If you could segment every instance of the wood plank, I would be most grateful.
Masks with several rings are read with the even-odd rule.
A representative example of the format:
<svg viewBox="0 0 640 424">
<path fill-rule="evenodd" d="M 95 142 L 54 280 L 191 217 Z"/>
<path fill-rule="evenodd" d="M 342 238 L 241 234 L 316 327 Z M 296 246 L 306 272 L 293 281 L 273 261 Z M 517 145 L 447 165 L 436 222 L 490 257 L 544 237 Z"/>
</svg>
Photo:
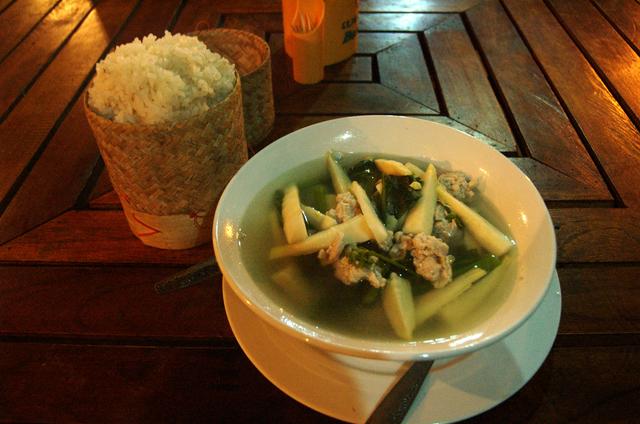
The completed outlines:
<svg viewBox="0 0 640 424">
<path fill-rule="evenodd" d="M 9 107 L 17 102 L 26 92 L 30 84 L 34 81 L 38 74 L 52 58 L 56 51 L 73 30 L 92 8 L 92 2 L 88 0 L 62 0 L 54 9 L 52 13 L 48 14 L 27 38 L 0 63 L 0 122 L 8 113 Z"/>
<path fill-rule="evenodd" d="M 640 219 L 640 215 L 637 211 L 621 208 L 586 208 L 582 209 L 574 208 L 550 209 L 551 216 L 555 226 L 558 250 L 558 262 L 565 263 L 606 262 L 640 262 L 640 237 L 637 230 Z"/>
<path fill-rule="evenodd" d="M 94 170 L 94 172 L 101 172 L 97 179 L 92 189 L 89 199 L 90 201 L 110 192 L 114 190 L 111 183 L 110 178 L 102 160 L 95 166 L 100 168 L 100 170 Z"/>
<path fill-rule="evenodd" d="M 469 423 L 546 423 L 575 422 L 596 423 L 600 422 L 619 423 L 632 422 L 640 411 L 640 404 L 635 401 L 638 396 L 638 374 L 630 371 L 635 368 L 640 356 L 640 348 L 636 345 L 606 348 L 601 347 L 581 348 L 577 347 L 561 348 L 554 348 L 540 369 L 526 386 L 501 405 L 469 421 Z M 607 370 L 600 372 L 593 370 Z"/>
<path fill-rule="evenodd" d="M 465 11 L 481 1 L 482 0 L 423 0 L 406 2 L 406 0 L 361 0 L 359 3 L 359 11 L 364 12 L 448 12 L 452 13 Z"/>
<path fill-rule="evenodd" d="M 46 267 L 0 266 L 0 337 L 9 335 L 55 337 L 81 337 L 86 340 L 149 339 L 178 343 L 182 340 L 192 342 L 196 340 L 211 344 L 232 340 L 233 334 L 227 324 L 221 289 L 221 277 L 219 273 L 214 274 L 206 281 L 196 286 L 162 295 L 157 294 L 154 289 L 155 283 L 180 271 L 182 267 Z"/>
<path fill-rule="evenodd" d="M 110 209 L 121 210 L 122 208 L 119 198 L 117 194 L 114 190 L 112 190 L 90 200 L 89 205 L 89 209 L 97 209 L 101 210 Z"/>
<path fill-rule="evenodd" d="M 35 262 L 39 263 L 132 264 L 164 264 L 187 265 L 203 261 L 212 255 L 212 249 L 209 244 L 183 251 L 173 251 L 157 249 L 142 245 L 131 233 L 121 210 L 68 212 L 22 236 L 0 246 L 0 262 L 21 263 Z M 640 216 L 631 210 L 619 208 L 562 208 L 550 210 L 556 229 L 559 263 L 608 262 L 640 262 L 640 239 L 631 229 L 637 227 Z"/>
<path fill-rule="evenodd" d="M 7 54 L 27 35 L 50 10 L 55 5 L 58 0 L 17 0 L 14 4 L 0 15 L 0 26 L 3 30 L 0 40 L 0 61 L 4 59 Z"/>
<path fill-rule="evenodd" d="M 251 32 L 264 38 L 266 33 L 278 32 L 282 34 L 283 30 L 282 17 L 280 13 L 253 13 L 249 14 L 230 14 L 224 16 L 223 27 L 230 28 L 239 29 Z"/>
<path fill-rule="evenodd" d="M 414 36 L 413 34 L 400 32 L 395 33 L 393 32 L 360 32 L 358 35 L 357 53 L 364 54 L 375 54 L 398 43 L 403 40 Z"/>
<path fill-rule="evenodd" d="M 213 255 L 213 248 L 209 242 L 198 247 L 185 250 L 166 250 L 145 246 L 131 232 L 122 211 L 108 210 L 106 211 L 70 211 L 5 244 L 0 246 L 0 262 L 12 262 L 19 263 L 32 261 L 40 263 L 117 264 L 153 264 L 190 265 L 204 261 Z"/>
<path fill-rule="evenodd" d="M 282 5 L 281 0 L 216 0 L 215 4 L 210 2 L 210 8 L 214 8 L 218 13 L 231 14 L 238 14 L 242 13 L 246 14 L 263 13 L 280 13 L 282 9 Z M 204 5 L 206 2 L 199 0 L 194 0 L 197 2 L 202 2 Z"/>
<path fill-rule="evenodd" d="M 379 84 L 335 83 L 322 83 L 305 87 L 283 99 L 275 98 L 276 110 L 280 113 L 302 114 L 403 114 L 407 115 L 418 114 L 435 114 L 433 110 L 387 88 Z"/>
<path fill-rule="evenodd" d="M 515 149 L 515 142 L 507 121 L 489 81 L 486 71 L 469 37 L 459 16 L 451 16 L 447 20 L 425 32 L 429 47 L 448 111 L 448 115 L 455 120 L 475 129 L 509 148 Z"/>
<path fill-rule="evenodd" d="M 82 346 L 39 343 L 1 343 L 0 370 L 3 376 L 3 385 L 0 389 L 0 420 L 37 422 L 46 421 L 120 421 L 125 410 L 128 421 L 199 421 L 230 422 L 329 423 L 334 421 L 294 401 L 269 383 L 237 348 L 157 348 L 126 346 Z M 554 348 L 542 367 L 525 387 L 503 404 L 469 421 L 475 423 L 518 422 L 632 422 L 640 412 L 637 374 L 632 372 L 640 356 L 640 348 L 635 346 L 585 348 L 581 347 Z M 246 407 L 249 396 L 252 404 Z M 607 372 L 593 372 L 594 368 Z"/>
<path fill-rule="evenodd" d="M 618 194 L 626 205 L 635 207 L 640 206 L 640 134 L 579 50 L 552 14 L 541 1 L 533 0 L 515 1 L 507 0 L 505 4 L 538 60 L 568 108 L 568 113 L 573 116 Z"/>
<path fill-rule="evenodd" d="M 354 56 L 346 60 L 333 65 L 327 66 L 324 69 L 324 76 L 323 80 L 329 82 L 372 82 L 372 62 L 371 57 Z"/>
<path fill-rule="evenodd" d="M 164 348 L 117 346 L 84 346 L 29 343 L 1 343 L 0 348 L 0 372 L 4 381 L 0 389 L 0 421 L 21 422 L 179 422 L 212 422 L 255 423 L 259 422 L 298 423 L 327 423 L 328 419 L 289 398 L 262 376 L 237 347 L 219 348 Z"/>
<path fill-rule="evenodd" d="M 584 190 L 591 191 L 590 197 L 611 199 L 607 188 L 578 135 L 548 83 L 498 1 L 489 1 L 482 3 L 468 11 L 466 15 L 500 89 L 518 128 L 524 139 L 530 156 L 556 170 L 565 174 L 567 178 L 576 180 L 576 184 Z"/>
<path fill-rule="evenodd" d="M 593 266 L 588 264 L 575 266 L 559 267 L 558 272 L 562 290 L 562 319 L 560 323 L 560 334 L 575 334 L 640 333 L 640 288 L 638 284 L 638 277 L 640 273 L 640 266 L 636 265 L 626 266 Z"/>
<path fill-rule="evenodd" d="M 99 155 L 91 130 L 84 115 L 83 100 L 84 93 L 76 101 L 71 111 L 67 116 L 26 178 L 0 218 L 0 243 L 11 239 L 73 207 L 93 171 Z M 125 28 L 114 41 L 116 45 L 129 42 L 135 38 L 151 33 L 162 35 L 178 4 L 177 0 L 160 4 L 147 0 L 141 3 Z"/>
<path fill-rule="evenodd" d="M 187 33 L 200 30 L 205 30 L 218 27 L 220 24 L 221 15 L 219 11 L 219 5 L 217 1 L 216 7 L 212 7 L 211 2 L 204 0 L 193 0 L 186 3 L 179 16 L 173 29 L 173 32 L 183 33 Z"/>
<path fill-rule="evenodd" d="M 336 119 L 336 115 L 277 115 L 274 125 L 274 128 L 265 141 L 266 145 L 294 131 L 307 126 L 332 119 Z M 472 136 L 487 144 L 497 148 L 500 147 L 494 141 L 479 133 L 457 122 L 453 121 L 449 118 L 435 115 L 423 115 L 418 118 L 440 123 L 455 128 Z M 529 172 L 533 175 L 537 175 L 538 171 L 534 170 Z M 542 181 L 544 181 L 544 176 L 536 176 Z"/>
<path fill-rule="evenodd" d="M 381 84 L 394 90 L 424 105 L 438 113 L 440 109 L 421 45 L 416 35 L 405 39 L 382 51 L 377 54 L 378 66 Z"/>
<path fill-rule="evenodd" d="M 441 22 L 451 15 L 435 13 L 431 14 L 425 13 L 359 13 L 358 20 L 358 31 L 365 31 L 388 32 L 397 32 L 401 31 L 408 32 L 423 31 Z"/>
<path fill-rule="evenodd" d="M 549 2 L 568 30 L 587 53 L 595 64 L 605 76 L 610 85 L 627 105 L 637 122 L 640 120 L 640 64 L 640 58 L 619 34 L 600 13 L 592 3 L 584 0 L 568 2 L 554 0 Z"/>
<path fill-rule="evenodd" d="M 0 0 L 0 13 L 3 13 L 11 4 L 15 3 L 15 0 Z"/>
<path fill-rule="evenodd" d="M 595 3 L 606 16 L 627 39 L 635 46 L 636 51 L 640 51 L 640 31 L 638 31 L 638 22 L 640 22 L 640 3 L 633 0 L 595 0 Z"/>
<path fill-rule="evenodd" d="M 154 283 L 179 271 L 180 267 L 90 267 L 0 266 L 0 336 L 64 338 L 80 337 L 85 340 L 128 340 L 135 344 L 136 339 L 167 343 L 199 343 L 213 345 L 234 338 L 227 324 L 222 299 L 220 274 L 215 274 L 207 281 L 193 287 L 162 295 L 157 295 L 153 289 Z M 604 266 L 579 265 L 559 268 L 563 299 L 563 315 L 559 332 L 564 336 L 573 335 L 580 336 L 627 333 L 640 333 L 640 297 L 638 292 L 637 277 L 640 273 L 640 266 Z"/>
<path fill-rule="evenodd" d="M 512 162 L 518 166 L 532 181 L 541 194 L 545 201 L 555 201 L 559 202 L 570 201 L 605 201 L 610 203 L 610 207 L 614 207 L 614 202 L 609 192 L 605 190 L 595 190 L 591 184 L 556 170 L 532 158 L 510 158 Z"/>
<path fill-rule="evenodd" d="M 39 150 L 51 131 L 55 128 L 62 114 L 78 92 L 78 88 L 87 77 L 115 34 L 135 6 L 131 0 L 102 2 L 92 11 L 55 59 L 40 76 L 27 95 L 0 126 L 0 139 L 4 140 L 0 148 L 0 167 L 3 171 L 0 180 L 0 202 L 4 201 L 12 186 Z"/>
<path fill-rule="evenodd" d="M 284 36 L 282 33 L 272 33 L 269 38 L 268 42 L 271 53 L 272 79 L 272 84 L 274 100 L 276 104 L 279 100 L 287 97 L 292 94 L 300 91 L 304 86 L 295 82 L 293 78 L 293 67 L 291 58 L 285 53 Z M 276 114 L 280 110 L 276 108 Z"/>
<path fill-rule="evenodd" d="M 490 146 L 503 153 L 507 153 L 512 155 L 517 152 L 515 145 L 507 146 L 491 138 L 475 129 L 468 126 L 447 116 L 442 116 L 434 115 L 432 116 L 419 116 L 418 118 L 440 123 L 451 127 L 470 135 L 475 138 Z"/>
</svg>

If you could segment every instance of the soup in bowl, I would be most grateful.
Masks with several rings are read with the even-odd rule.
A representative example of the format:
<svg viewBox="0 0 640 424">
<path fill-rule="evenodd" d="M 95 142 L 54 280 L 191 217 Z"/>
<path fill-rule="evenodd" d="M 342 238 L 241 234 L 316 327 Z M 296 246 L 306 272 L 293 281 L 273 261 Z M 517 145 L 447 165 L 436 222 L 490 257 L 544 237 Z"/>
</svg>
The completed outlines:
<svg viewBox="0 0 640 424">
<path fill-rule="evenodd" d="M 445 126 L 420 119 L 388 116 L 366 116 L 331 120 L 298 130 L 269 145 L 243 166 L 224 191 L 215 214 L 213 232 L 215 256 L 230 287 L 262 320 L 299 339 L 329 351 L 362 357 L 397 360 L 438 359 L 472 351 L 501 339 L 517 328 L 531 315 L 547 291 L 555 263 L 555 240 L 551 221 L 543 200 L 529 179 L 501 153 L 468 135 Z"/>
</svg>

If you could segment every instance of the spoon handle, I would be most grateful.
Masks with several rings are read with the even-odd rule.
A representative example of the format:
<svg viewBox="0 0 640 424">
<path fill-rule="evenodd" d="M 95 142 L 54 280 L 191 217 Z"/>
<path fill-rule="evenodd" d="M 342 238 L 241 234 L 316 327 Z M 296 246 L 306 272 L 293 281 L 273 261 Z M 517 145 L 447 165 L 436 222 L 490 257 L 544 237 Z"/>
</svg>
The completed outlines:
<svg viewBox="0 0 640 424">
<path fill-rule="evenodd" d="M 159 294 L 163 294 L 171 292 L 198 284 L 209 278 L 219 270 L 214 257 L 208 260 L 197 264 L 158 282 L 154 285 L 155 291 Z"/>
<path fill-rule="evenodd" d="M 431 368 L 433 361 L 415 361 L 408 370 L 382 400 L 377 406 L 366 422 L 368 424 L 400 424 L 411 406 Z"/>
</svg>

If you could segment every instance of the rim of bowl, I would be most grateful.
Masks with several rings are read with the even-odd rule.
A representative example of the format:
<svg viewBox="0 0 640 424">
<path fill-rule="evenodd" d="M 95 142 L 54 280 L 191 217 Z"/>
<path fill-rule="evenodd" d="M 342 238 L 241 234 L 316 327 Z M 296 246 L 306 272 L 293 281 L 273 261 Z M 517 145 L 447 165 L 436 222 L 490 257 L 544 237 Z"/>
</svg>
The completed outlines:
<svg viewBox="0 0 640 424">
<path fill-rule="evenodd" d="M 535 311 L 549 288 L 555 267 L 556 257 L 556 241 L 551 218 L 542 198 L 530 179 L 514 164 L 492 147 L 462 131 L 439 123 L 412 117 L 393 115 L 363 115 L 329 120 L 304 127 L 281 137 L 260 151 L 244 164 L 229 182 L 221 196 L 215 214 L 212 228 L 214 253 L 222 274 L 240 300 L 265 322 L 272 326 L 314 346 L 330 351 L 363 358 L 394 360 L 426 360 L 446 358 L 472 352 L 502 339 L 520 327 Z M 500 331 L 494 331 L 477 339 L 453 347 L 440 343 L 432 343 L 421 341 L 412 341 L 367 339 L 349 336 L 335 331 L 315 327 L 310 323 L 280 309 L 270 297 L 258 289 L 260 299 L 256 299 L 255 291 L 249 291 L 236 281 L 232 272 L 225 265 L 225 258 L 217 236 L 225 231 L 221 225 L 221 219 L 226 199 L 244 174 L 251 172 L 250 165 L 290 141 L 298 137 L 305 132 L 314 131 L 321 127 L 351 122 L 387 120 L 397 122 L 398 119 L 414 121 L 420 125 L 441 127 L 449 131 L 453 131 L 476 143 L 490 155 L 499 155 L 503 164 L 518 174 L 533 196 L 537 207 L 543 213 L 544 227 L 550 240 L 550 248 L 544 276 L 544 280 L 526 312 L 520 315 L 519 319 L 512 322 Z M 266 301 L 274 306 L 268 308 L 260 305 L 258 300 Z"/>
</svg>

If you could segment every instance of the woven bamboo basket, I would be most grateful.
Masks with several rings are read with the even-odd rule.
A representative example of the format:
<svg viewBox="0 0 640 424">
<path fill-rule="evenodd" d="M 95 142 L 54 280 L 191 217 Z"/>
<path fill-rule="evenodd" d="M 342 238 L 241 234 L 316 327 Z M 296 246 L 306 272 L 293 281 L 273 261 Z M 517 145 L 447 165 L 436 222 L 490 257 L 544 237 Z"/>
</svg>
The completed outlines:
<svg viewBox="0 0 640 424">
<path fill-rule="evenodd" d="M 131 230 L 144 244 L 165 249 L 186 249 L 211 241 L 211 228 L 215 206 L 226 184 L 247 159 L 247 147 L 244 131 L 240 77 L 236 72 L 236 82 L 233 90 L 226 98 L 202 114 L 177 123 L 164 125 L 146 125 L 118 123 L 96 114 L 89 105 L 87 95 L 84 102 L 86 116 L 94 134 L 114 188 L 120 199 Z"/>
<path fill-rule="evenodd" d="M 257 147 L 272 129 L 275 116 L 272 88 L 271 61 L 269 46 L 263 39 L 249 32 L 238 30 L 221 28 L 195 32 L 190 34 L 198 37 L 212 51 L 224 56 L 234 64 L 240 75 L 241 80 L 246 139 L 249 147 Z"/>
</svg>

